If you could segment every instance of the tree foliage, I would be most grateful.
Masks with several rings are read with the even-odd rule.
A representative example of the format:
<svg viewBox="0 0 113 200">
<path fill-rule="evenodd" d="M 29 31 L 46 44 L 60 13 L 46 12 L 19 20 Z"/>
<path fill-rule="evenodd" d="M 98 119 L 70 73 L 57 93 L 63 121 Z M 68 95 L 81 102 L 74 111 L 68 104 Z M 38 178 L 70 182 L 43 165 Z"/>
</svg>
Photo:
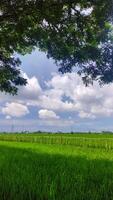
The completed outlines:
<svg viewBox="0 0 113 200">
<path fill-rule="evenodd" d="M 112 32 L 113 0 L 49 0 L 1 0 L 0 3 L 0 90 L 14 94 L 18 91 L 16 86 L 26 84 L 26 80 L 22 76 L 19 67 L 21 62 L 13 56 L 15 52 L 22 54 L 30 53 L 34 48 L 38 47 L 41 51 L 45 51 L 48 58 L 50 57 L 54 59 L 56 63 L 59 67 L 59 71 L 63 73 L 72 71 L 76 66 L 76 71 L 81 74 L 85 85 L 93 81 L 93 80 L 97 80 L 101 83 L 108 83 L 113 81 L 113 55 Z"/>
</svg>

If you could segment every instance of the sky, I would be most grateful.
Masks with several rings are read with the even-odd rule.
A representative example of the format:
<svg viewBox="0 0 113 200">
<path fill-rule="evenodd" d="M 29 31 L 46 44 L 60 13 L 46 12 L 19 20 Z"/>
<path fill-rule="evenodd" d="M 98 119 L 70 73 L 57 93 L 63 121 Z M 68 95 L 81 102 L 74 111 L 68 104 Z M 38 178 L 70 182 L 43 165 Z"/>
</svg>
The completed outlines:
<svg viewBox="0 0 113 200">
<path fill-rule="evenodd" d="M 18 96 L 12 96 L 4 93 L 0 93 L 0 132 L 7 131 L 11 132 L 20 131 L 49 131 L 54 132 L 58 131 L 67 132 L 85 132 L 90 131 L 95 132 L 106 131 L 113 131 L 113 83 L 100 87 L 96 81 L 93 86 L 85 87 L 80 77 L 75 73 L 69 73 L 62 75 L 58 72 L 58 68 L 52 59 L 47 59 L 45 53 L 40 52 L 37 50 L 28 55 L 23 56 L 17 55 L 20 59 L 22 63 L 21 68 L 23 76 L 27 79 L 28 85 L 19 87 Z"/>
</svg>

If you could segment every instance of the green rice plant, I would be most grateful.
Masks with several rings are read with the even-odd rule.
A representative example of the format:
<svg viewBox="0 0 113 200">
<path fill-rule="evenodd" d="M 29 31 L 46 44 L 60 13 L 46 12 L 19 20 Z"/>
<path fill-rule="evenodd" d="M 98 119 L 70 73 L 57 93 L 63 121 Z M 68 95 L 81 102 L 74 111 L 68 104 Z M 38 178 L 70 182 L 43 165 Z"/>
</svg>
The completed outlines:
<svg viewBox="0 0 113 200">
<path fill-rule="evenodd" d="M 45 138 L 39 137 L 44 144 L 40 144 L 36 142 L 18 142 L 0 141 L 0 200 L 113 200 L 113 149 L 103 148 L 96 148 L 95 143 L 97 141 L 87 140 L 88 139 L 79 140 L 81 146 L 69 145 L 63 143 L 68 141 L 62 137 L 62 140 L 57 138 L 57 142 L 62 141 L 62 144 L 50 144 L 50 142 L 54 143 L 54 136 L 51 141 L 47 136 L 47 141 L 49 144 L 45 144 Z M 104 140 L 102 140 L 101 146 L 104 144 Z M 78 144 L 78 140 L 74 140 L 74 144 L 76 141 Z M 69 141 L 73 142 L 70 138 Z M 92 144 L 94 145 L 92 148 Z M 87 144 L 86 146 L 85 141 Z"/>
</svg>

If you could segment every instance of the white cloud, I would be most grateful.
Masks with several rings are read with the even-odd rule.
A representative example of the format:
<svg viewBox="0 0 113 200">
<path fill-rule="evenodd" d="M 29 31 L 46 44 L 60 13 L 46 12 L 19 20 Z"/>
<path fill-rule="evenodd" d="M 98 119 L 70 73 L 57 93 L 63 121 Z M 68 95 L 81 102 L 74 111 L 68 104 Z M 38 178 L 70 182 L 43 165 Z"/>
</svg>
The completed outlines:
<svg viewBox="0 0 113 200">
<path fill-rule="evenodd" d="M 92 114 L 82 111 L 79 112 L 79 117 L 82 118 L 91 119 L 95 119 L 95 116 Z"/>
<path fill-rule="evenodd" d="M 76 10 L 80 12 L 81 15 L 87 16 L 91 15 L 92 11 L 93 11 L 93 7 L 82 8 L 80 5 L 81 4 L 79 4 L 75 6 L 75 10 L 72 9 L 72 14 L 74 15 L 76 11 Z"/>
<path fill-rule="evenodd" d="M 36 104 L 42 107 L 42 108 L 55 110 L 62 111 L 71 111 L 73 109 L 73 105 L 72 103 L 67 101 L 65 102 L 64 103 L 60 97 L 58 98 L 59 97 L 54 98 L 50 96 L 52 95 L 46 93 L 45 95 L 44 93 L 44 95 L 40 97 L 40 101 L 36 102 L 39 104 Z"/>
<path fill-rule="evenodd" d="M 0 100 L 1 104 L 8 102 L 6 106 L 2 108 L 2 113 L 11 116 L 20 116 L 20 117 L 29 112 L 27 106 L 34 106 L 37 110 L 39 109 L 43 111 L 43 116 L 41 119 L 45 117 L 46 119 L 53 115 L 53 118 L 57 118 L 60 117 L 56 115 L 55 112 L 59 111 L 62 115 L 64 112 L 68 112 L 67 116 L 69 116 L 69 113 L 73 113 L 80 118 L 92 119 L 105 117 L 109 117 L 113 115 L 113 83 L 101 87 L 95 82 L 93 86 L 85 87 L 81 79 L 77 74 L 73 73 L 68 73 L 64 75 L 54 74 L 50 81 L 45 82 L 46 86 L 45 89 L 42 89 L 37 78 L 35 76 L 30 78 L 24 73 L 24 77 L 28 79 L 28 83 L 25 87 L 20 87 L 19 94 L 15 97 L 10 96 L 8 95 L 0 94 Z M 15 106 L 15 104 L 20 105 L 25 108 L 18 109 L 18 106 Z"/>
<path fill-rule="evenodd" d="M 11 115 L 13 117 L 20 117 L 24 116 L 29 113 L 29 112 L 28 108 L 24 105 L 17 103 L 13 102 L 11 103 L 6 103 L 6 106 L 2 108 L 2 113 L 9 116 L 8 117 L 8 119 Z"/>
<path fill-rule="evenodd" d="M 48 93 L 46 90 L 46 96 L 43 96 L 42 101 L 43 102 L 44 100 L 44 106 L 42 102 L 42 104 L 46 109 L 46 105 L 49 110 L 49 106 L 54 110 L 58 110 L 62 111 L 64 110 L 77 113 L 80 118 L 89 118 L 93 119 L 97 117 L 104 117 L 113 115 L 113 103 L 112 105 L 113 99 L 113 92 L 112 94 L 113 88 L 113 83 L 106 85 L 102 87 L 99 86 L 98 83 L 94 83 L 94 85 L 93 86 L 85 87 L 80 77 L 74 73 L 69 74 L 68 72 L 67 74 L 63 75 L 54 75 L 52 79 L 45 84 L 47 85 L 49 89 Z M 62 99 L 63 95 L 64 96 L 70 99 L 69 100 L 64 102 Z M 49 102 L 51 102 L 51 105 L 49 105 Z M 54 105 L 53 107 L 51 106 Z"/>
<path fill-rule="evenodd" d="M 51 119 L 52 120 L 61 118 L 57 115 L 56 114 L 56 113 L 50 110 L 45 109 L 41 109 L 41 111 L 40 109 L 38 113 L 39 115 L 40 120 L 41 119 L 45 119 L 50 120 Z"/>
<path fill-rule="evenodd" d="M 24 78 L 27 79 L 27 83 L 26 86 L 20 86 L 18 91 L 18 95 L 14 96 L 12 96 L 8 94 L 1 92 L 0 93 L 0 103 L 5 102 L 3 101 L 10 102 L 11 102 L 15 100 L 16 101 L 22 103 L 20 102 L 24 103 L 23 102 L 25 103 L 34 101 L 38 100 L 39 96 L 42 94 L 42 90 L 37 78 L 34 76 L 30 78 L 24 73 L 22 73 Z"/>
<path fill-rule="evenodd" d="M 83 9 L 81 12 L 82 15 L 87 16 L 91 15 L 92 11 L 93 11 L 93 7 L 91 7 L 89 8 Z"/>
<path fill-rule="evenodd" d="M 29 101 L 38 99 L 39 95 L 40 96 L 42 92 L 42 90 L 39 83 L 37 78 L 34 76 L 30 78 L 24 73 L 23 75 L 25 79 L 26 77 L 27 81 L 27 85 L 23 87 L 20 88 L 18 94 L 17 98 L 21 100 L 25 100 L 27 99 Z"/>
</svg>

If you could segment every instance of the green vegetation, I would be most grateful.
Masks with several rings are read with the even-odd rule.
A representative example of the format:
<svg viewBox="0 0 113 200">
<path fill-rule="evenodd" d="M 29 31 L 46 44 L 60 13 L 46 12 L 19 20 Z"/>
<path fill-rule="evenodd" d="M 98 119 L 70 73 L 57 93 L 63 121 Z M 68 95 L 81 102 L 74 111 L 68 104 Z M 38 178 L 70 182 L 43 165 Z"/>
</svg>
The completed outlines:
<svg viewBox="0 0 113 200">
<path fill-rule="evenodd" d="M 72 145 L 80 147 L 88 147 L 99 148 L 103 148 L 107 150 L 109 149 L 113 149 L 113 134 L 79 134 L 81 133 L 75 134 L 55 134 L 40 133 L 42 134 L 36 133 L 38 134 L 34 133 L 36 134 L 0 134 L 0 140 L 3 141 L 8 141 L 25 142 L 35 143 L 44 144 L 49 144 Z"/>
<path fill-rule="evenodd" d="M 109 200 L 113 200 L 113 135 L 111 134 L 65 134 L 32 134 L 0 134 L 0 200 Z"/>
<path fill-rule="evenodd" d="M 59 67 L 60 72 L 71 72 L 74 66 L 82 76 L 84 83 L 87 84 L 95 80 L 102 84 L 113 82 L 113 63 L 112 59 L 113 55 L 113 29 L 112 25 L 113 7 L 113 0 L 86 0 L 56 0 L 23 0 L 12 0 L 8 1 L 4 0 L 0 0 L 0 91 L 4 91 L 14 95 L 17 93 L 18 86 L 26 84 L 26 80 L 22 76 L 20 68 L 21 62 L 14 56 L 15 52 L 24 55 L 31 52 L 36 48 L 46 53 L 47 57 L 53 59 Z"/>
</svg>

